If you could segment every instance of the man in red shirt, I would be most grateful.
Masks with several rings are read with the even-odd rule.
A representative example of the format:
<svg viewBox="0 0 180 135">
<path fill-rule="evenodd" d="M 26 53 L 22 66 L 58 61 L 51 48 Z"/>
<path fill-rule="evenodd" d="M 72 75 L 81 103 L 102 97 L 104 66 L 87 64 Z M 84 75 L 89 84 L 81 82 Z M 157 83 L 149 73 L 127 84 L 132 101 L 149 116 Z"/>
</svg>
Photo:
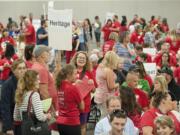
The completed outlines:
<svg viewBox="0 0 180 135">
<path fill-rule="evenodd" d="M 23 34 L 25 37 L 25 44 L 28 45 L 35 45 L 36 43 L 36 35 L 34 34 L 36 34 L 34 26 L 33 26 L 29 20 L 30 19 L 25 19 L 24 24 L 25 22 L 25 29 L 23 30 Z"/>
<path fill-rule="evenodd" d="M 57 92 L 55 86 L 54 80 L 51 73 L 49 72 L 47 67 L 49 66 L 47 64 L 49 60 L 49 54 L 50 48 L 46 46 L 42 45 L 39 45 L 35 47 L 33 51 L 33 54 L 36 59 L 36 62 L 32 65 L 31 69 L 32 69 L 38 72 L 39 74 L 40 85 L 39 92 L 41 96 L 42 99 L 46 99 L 50 97 L 51 97 L 53 102 L 53 106 L 55 109 L 56 110 L 58 109 L 57 96 Z"/>
<path fill-rule="evenodd" d="M 118 19 L 118 16 L 116 15 L 113 16 L 113 21 L 112 28 L 110 28 L 111 31 L 116 32 L 119 34 L 121 25 Z"/>
<path fill-rule="evenodd" d="M 128 73 L 126 79 L 127 86 L 133 89 L 134 93 L 136 97 L 136 99 L 137 101 L 144 111 L 148 109 L 149 103 L 148 97 L 146 93 L 142 90 L 137 88 L 138 84 L 138 80 L 139 80 L 138 74 L 132 71 Z"/>
<path fill-rule="evenodd" d="M 135 31 L 131 34 L 130 39 L 130 43 L 134 44 L 132 45 L 140 44 L 141 41 L 142 43 L 141 38 L 140 32 L 142 31 L 142 26 L 140 24 L 136 24 L 135 27 Z"/>
<path fill-rule="evenodd" d="M 143 54 L 147 56 L 144 57 L 147 57 L 143 60 L 145 61 L 142 61 L 143 59 L 142 60 L 143 56 L 142 58 L 143 51 L 143 47 L 141 45 L 137 45 L 135 48 L 136 57 L 134 61 L 137 62 L 138 61 L 150 63 L 152 62 L 152 58 L 150 54 L 145 53 Z"/>
</svg>

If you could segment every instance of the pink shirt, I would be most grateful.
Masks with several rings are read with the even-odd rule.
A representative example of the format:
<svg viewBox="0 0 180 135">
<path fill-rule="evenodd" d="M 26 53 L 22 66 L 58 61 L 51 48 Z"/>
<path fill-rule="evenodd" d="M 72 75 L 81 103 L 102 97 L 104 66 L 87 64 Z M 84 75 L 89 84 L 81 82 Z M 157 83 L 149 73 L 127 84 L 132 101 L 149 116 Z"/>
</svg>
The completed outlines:
<svg viewBox="0 0 180 135">
<path fill-rule="evenodd" d="M 43 65 L 39 63 L 35 62 L 32 66 L 31 69 L 32 69 L 38 72 L 39 73 L 40 83 L 41 84 L 47 84 L 48 86 L 48 91 L 51 98 L 52 96 L 53 104 L 56 110 L 58 109 L 58 105 L 57 101 L 58 101 L 56 88 L 55 87 L 54 81 L 52 75 L 48 70 L 45 65 Z"/>
<path fill-rule="evenodd" d="M 109 87 L 115 85 L 116 76 L 114 72 L 112 70 L 112 74 L 107 74 L 104 67 L 100 64 L 97 69 L 96 72 L 96 81 L 98 86 L 96 90 L 95 97 L 95 102 L 101 104 L 101 103 L 105 103 L 107 98 L 112 95 L 115 95 L 115 90 L 110 90 Z"/>
</svg>

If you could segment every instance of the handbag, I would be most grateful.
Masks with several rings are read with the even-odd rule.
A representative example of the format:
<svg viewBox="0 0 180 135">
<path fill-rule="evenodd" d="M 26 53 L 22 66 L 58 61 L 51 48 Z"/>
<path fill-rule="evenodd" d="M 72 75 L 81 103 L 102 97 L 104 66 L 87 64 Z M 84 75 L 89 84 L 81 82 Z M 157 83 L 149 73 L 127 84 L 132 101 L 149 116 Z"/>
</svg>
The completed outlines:
<svg viewBox="0 0 180 135">
<path fill-rule="evenodd" d="M 22 115 L 23 119 L 21 127 L 22 135 L 51 135 L 51 131 L 49 130 L 48 125 L 46 121 L 44 122 L 40 121 L 36 118 L 35 114 L 30 112 L 32 107 L 32 96 L 34 92 L 33 91 L 30 95 L 28 102 L 27 111 L 28 112 L 22 112 Z"/>
</svg>

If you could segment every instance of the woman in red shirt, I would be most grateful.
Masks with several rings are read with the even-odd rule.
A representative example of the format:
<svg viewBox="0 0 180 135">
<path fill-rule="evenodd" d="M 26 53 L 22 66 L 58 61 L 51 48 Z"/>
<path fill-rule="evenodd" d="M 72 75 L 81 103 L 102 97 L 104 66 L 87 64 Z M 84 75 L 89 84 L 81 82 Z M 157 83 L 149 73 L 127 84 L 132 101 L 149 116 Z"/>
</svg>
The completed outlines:
<svg viewBox="0 0 180 135">
<path fill-rule="evenodd" d="M 137 127 L 139 130 L 140 128 L 140 123 L 142 111 L 141 107 L 139 106 L 136 99 L 135 94 L 134 94 L 132 89 L 127 87 L 122 87 L 120 90 L 121 104 L 123 110 L 125 110 L 128 116 L 133 122 L 136 128 Z"/>
<path fill-rule="evenodd" d="M 79 116 L 79 111 L 84 109 L 84 103 L 78 90 L 76 86 L 72 84 L 76 81 L 76 79 L 77 71 L 74 66 L 73 66 L 69 64 L 62 68 L 62 69 L 58 74 L 56 80 L 56 85 L 58 92 L 59 113 L 57 119 L 58 129 L 60 134 L 63 135 L 81 135 L 80 123 Z"/>
<path fill-rule="evenodd" d="M 10 36 L 9 37 L 9 33 L 7 29 L 4 29 L 2 33 L 2 37 L 0 39 L 0 47 L 3 42 L 9 43 L 14 46 L 16 47 L 16 43 L 14 39 Z"/>
<path fill-rule="evenodd" d="M 14 60 L 18 59 L 18 57 L 15 53 L 15 49 L 14 48 L 11 44 L 7 43 L 6 47 L 5 52 L 1 60 L 0 61 L 0 71 L 1 69 L 0 76 L 0 81 L 3 82 L 8 79 L 11 74 L 11 66 Z"/>
<path fill-rule="evenodd" d="M 170 69 L 175 69 L 176 66 L 174 62 L 173 63 L 173 59 L 170 57 L 169 53 L 165 52 L 164 53 L 163 51 L 162 56 L 159 62 L 156 62 L 157 68 L 160 69 L 163 67 L 161 66 L 167 66 L 172 68 Z"/>
<path fill-rule="evenodd" d="M 108 40 L 109 38 L 109 36 L 112 31 L 109 29 L 112 28 L 112 20 L 110 19 L 108 19 L 106 24 L 103 26 L 102 31 L 104 34 L 104 42 Z"/>
<path fill-rule="evenodd" d="M 89 85 L 90 84 L 94 85 L 93 87 L 83 99 L 85 104 L 85 109 L 81 112 L 80 116 L 81 128 L 82 135 L 86 135 L 86 127 L 87 123 L 90 110 L 91 102 L 91 91 L 93 91 L 95 89 L 96 83 L 95 79 L 92 72 L 91 71 L 90 62 L 88 56 L 86 52 L 84 52 L 80 51 L 75 54 L 73 59 L 72 60 L 72 64 L 76 66 L 77 70 L 77 76 L 76 76 L 79 82 L 80 83 L 84 83 L 84 85 L 87 80 Z M 86 91 L 85 89 L 82 90 Z M 86 85 L 85 88 L 87 88 Z"/>
</svg>

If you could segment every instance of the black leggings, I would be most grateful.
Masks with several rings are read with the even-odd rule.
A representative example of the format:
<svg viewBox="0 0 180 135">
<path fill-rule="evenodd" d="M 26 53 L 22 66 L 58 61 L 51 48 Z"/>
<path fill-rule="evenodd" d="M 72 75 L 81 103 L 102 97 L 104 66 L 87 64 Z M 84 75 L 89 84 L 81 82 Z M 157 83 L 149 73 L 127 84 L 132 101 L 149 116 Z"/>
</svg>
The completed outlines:
<svg viewBox="0 0 180 135">
<path fill-rule="evenodd" d="M 60 134 L 61 135 L 81 135 L 81 130 L 80 125 L 75 126 L 65 125 L 58 124 L 58 130 Z"/>
</svg>

